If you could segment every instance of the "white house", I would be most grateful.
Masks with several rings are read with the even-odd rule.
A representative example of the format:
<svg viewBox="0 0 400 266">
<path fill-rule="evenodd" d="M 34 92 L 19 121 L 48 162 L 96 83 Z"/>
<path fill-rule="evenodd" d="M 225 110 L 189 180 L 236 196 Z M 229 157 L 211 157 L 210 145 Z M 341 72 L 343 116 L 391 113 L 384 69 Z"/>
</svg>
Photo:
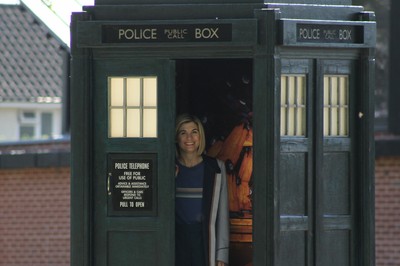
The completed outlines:
<svg viewBox="0 0 400 266">
<path fill-rule="evenodd" d="M 46 26 L 27 8 L 22 4 L 20 5 L 0 5 L 0 138 L 0 142 L 36 139 L 56 139 L 62 135 L 62 124 L 63 116 L 62 99 L 68 85 L 68 47 L 56 38 Z"/>
</svg>

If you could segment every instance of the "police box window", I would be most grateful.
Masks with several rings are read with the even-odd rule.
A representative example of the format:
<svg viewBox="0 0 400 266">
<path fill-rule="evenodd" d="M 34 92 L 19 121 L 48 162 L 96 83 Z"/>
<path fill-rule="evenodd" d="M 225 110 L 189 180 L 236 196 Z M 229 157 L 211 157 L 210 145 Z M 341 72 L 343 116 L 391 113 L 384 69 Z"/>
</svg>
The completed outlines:
<svg viewBox="0 0 400 266">
<path fill-rule="evenodd" d="M 281 78 L 281 127 L 280 125 L 281 136 L 289 136 L 302 137 L 306 135 L 306 75 L 282 75 Z"/>
<path fill-rule="evenodd" d="M 108 77 L 108 107 L 109 127 L 108 134 L 110 138 L 148 138 L 157 137 L 157 77 L 153 76 L 136 76 L 132 77 Z"/>
</svg>

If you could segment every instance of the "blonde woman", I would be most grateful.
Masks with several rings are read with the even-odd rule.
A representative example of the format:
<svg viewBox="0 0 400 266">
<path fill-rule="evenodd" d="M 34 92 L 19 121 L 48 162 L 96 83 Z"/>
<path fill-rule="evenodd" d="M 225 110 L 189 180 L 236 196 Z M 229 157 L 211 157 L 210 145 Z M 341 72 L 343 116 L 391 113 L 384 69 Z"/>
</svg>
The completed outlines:
<svg viewBox="0 0 400 266">
<path fill-rule="evenodd" d="M 229 249 L 229 218 L 228 195 L 226 180 L 225 167 L 222 161 L 204 155 L 205 143 L 204 129 L 200 120 L 194 116 L 185 114 L 178 117 L 176 123 L 176 212 L 176 257 L 176 266 L 219 266 L 228 265 Z"/>
</svg>

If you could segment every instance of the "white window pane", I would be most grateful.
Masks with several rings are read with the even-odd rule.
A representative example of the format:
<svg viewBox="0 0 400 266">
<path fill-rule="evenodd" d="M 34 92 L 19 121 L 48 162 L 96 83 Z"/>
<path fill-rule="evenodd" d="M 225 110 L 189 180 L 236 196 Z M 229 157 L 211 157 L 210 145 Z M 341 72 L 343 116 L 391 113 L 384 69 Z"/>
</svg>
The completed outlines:
<svg viewBox="0 0 400 266">
<path fill-rule="evenodd" d="M 157 137 L 157 110 L 155 109 L 144 109 L 143 112 L 143 137 Z"/>
<path fill-rule="evenodd" d="M 329 117 L 329 113 L 330 109 L 327 107 L 324 108 L 323 117 L 323 132 L 324 136 L 330 135 L 329 134 L 329 128 L 330 128 L 329 124 L 330 120 Z"/>
<path fill-rule="evenodd" d="M 288 118 L 287 116 L 288 122 L 287 135 L 292 136 L 296 135 L 295 134 L 295 108 L 288 108 Z"/>
<path fill-rule="evenodd" d="M 157 78 L 153 77 L 149 77 L 147 78 L 143 78 L 143 93 L 144 98 L 143 105 L 146 106 L 157 106 Z"/>
<path fill-rule="evenodd" d="M 338 125 L 339 121 L 338 114 L 338 108 L 334 107 L 336 108 L 331 108 L 330 113 L 331 111 L 330 117 L 331 121 L 330 130 L 330 135 L 333 136 L 337 136 L 338 134 Z"/>
<path fill-rule="evenodd" d="M 338 79 L 335 77 L 334 77 L 330 79 L 331 83 L 330 84 L 330 104 L 334 106 L 337 106 L 339 104 L 338 99 Z"/>
<path fill-rule="evenodd" d="M 348 105 L 348 91 L 347 78 L 345 77 L 340 77 L 340 85 L 339 90 L 340 98 L 339 100 L 342 105 Z"/>
<path fill-rule="evenodd" d="M 323 102 L 324 106 L 328 106 L 330 104 L 329 87 L 329 78 L 325 76 L 324 78 L 324 82 L 323 97 Z"/>
<path fill-rule="evenodd" d="M 295 135 L 298 136 L 304 136 L 305 134 L 305 116 L 305 112 L 304 108 L 298 108 L 297 113 L 296 126 L 296 130 Z"/>
<path fill-rule="evenodd" d="M 140 109 L 128 109 L 127 112 L 127 137 L 141 137 L 141 124 Z"/>
<path fill-rule="evenodd" d="M 286 135 L 286 131 L 287 125 L 286 126 L 287 121 L 286 119 L 287 113 L 286 115 L 287 106 L 286 97 L 287 89 L 286 91 L 287 81 L 287 76 L 281 76 L 281 92 L 280 90 L 281 96 L 281 116 L 280 123 L 281 135 Z"/>
<path fill-rule="evenodd" d="M 123 106 L 124 102 L 124 79 L 122 78 L 118 78 L 114 77 L 109 79 L 110 85 L 110 105 L 113 106 Z"/>
<path fill-rule="evenodd" d="M 285 105 L 286 103 L 286 99 L 287 95 L 286 97 L 287 89 L 286 91 L 287 83 L 287 78 L 286 76 L 282 76 L 281 79 L 281 105 Z"/>
<path fill-rule="evenodd" d="M 289 79 L 288 86 L 289 84 L 288 91 L 288 102 L 286 102 L 290 105 L 293 105 L 295 102 L 295 77 L 289 77 Z"/>
<path fill-rule="evenodd" d="M 123 109 L 111 109 L 110 112 L 110 137 L 124 137 L 124 113 Z"/>
<path fill-rule="evenodd" d="M 281 111 L 281 119 L 280 124 L 281 122 L 280 130 L 281 128 L 281 135 L 286 135 L 286 108 L 283 108 L 282 106 Z"/>
<path fill-rule="evenodd" d="M 340 130 L 339 135 L 346 136 L 344 135 L 348 135 L 348 109 L 346 108 L 341 108 L 340 111 L 340 122 L 341 120 L 340 126 Z"/>
<path fill-rule="evenodd" d="M 297 97 L 296 101 L 297 105 L 296 129 L 296 135 L 299 136 L 304 136 L 305 134 L 305 125 L 306 127 L 305 118 L 305 105 L 306 101 L 305 88 L 305 78 L 304 76 L 301 76 L 297 77 Z"/>
<path fill-rule="evenodd" d="M 127 78 L 127 106 L 134 107 L 138 107 L 140 106 L 141 98 L 141 93 L 140 95 L 141 87 L 141 79 L 139 78 Z"/>
<path fill-rule="evenodd" d="M 305 103 L 305 85 L 304 81 L 305 81 L 304 77 L 298 77 L 297 80 L 297 98 L 296 100 L 298 105 L 304 105 Z"/>
</svg>

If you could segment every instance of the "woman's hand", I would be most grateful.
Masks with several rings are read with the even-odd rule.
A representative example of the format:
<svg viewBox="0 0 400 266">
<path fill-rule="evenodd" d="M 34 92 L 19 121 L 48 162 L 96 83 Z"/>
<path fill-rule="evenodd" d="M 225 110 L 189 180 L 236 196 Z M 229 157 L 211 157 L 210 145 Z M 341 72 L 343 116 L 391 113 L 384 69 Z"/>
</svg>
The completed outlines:
<svg viewBox="0 0 400 266">
<path fill-rule="evenodd" d="M 217 261 L 217 262 L 216 266 L 227 266 L 227 264 L 225 264 L 225 263 L 221 261 Z"/>
</svg>

